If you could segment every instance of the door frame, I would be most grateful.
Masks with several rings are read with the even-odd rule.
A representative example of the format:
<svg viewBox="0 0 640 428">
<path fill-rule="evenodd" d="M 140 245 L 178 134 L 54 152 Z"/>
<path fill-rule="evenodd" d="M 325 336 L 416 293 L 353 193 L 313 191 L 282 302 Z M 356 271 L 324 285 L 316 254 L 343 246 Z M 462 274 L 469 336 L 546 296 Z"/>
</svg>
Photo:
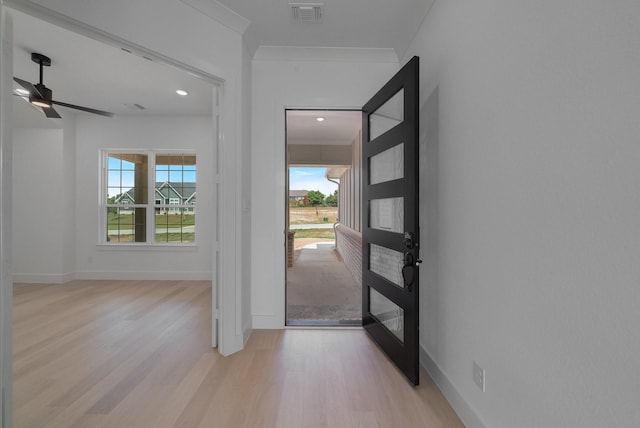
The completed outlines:
<svg viewBox="0 0 640 428">
<path fill-rule="evenodd" d="M 288 255 L 287 251 L 288 243 L 288 236 L 290 216 L 289 202 L 290 180 L 289 171 L 290 167 L 289 162 L 289 149 L 287 115 L 288 111 L 340 112 L 362 112 L 362 108 L 346 107 L 292 107 L 284 105 L 284 162 L 285 176 L 284 199 L 284 231 L 283 229 L 284 241 L 283 247 L 284 251 L 284 261 L 283 265 L 284 269 L 284 306 L 282 326 L 285 328 L 298 328 L 303 326 L 287 325 L 287 309 L 288 305 L 287 298 L 288 270 Z M 358 327 L 351 324 L 343 325 L 330 325 L 329 327 L 351 328 Z M 314 327 L 328 327 L 323 325 L 314 326 L 304 325 L 303 328 Z M 318 165 L 319 168 L 328 165 Z M 362 201 L 360 199 L 360 209 L 362 205 Z M 353 166 L 353 158 L 350 165 Z M 339 204 L 337 209 L 341 210 Z"/>
</svg>

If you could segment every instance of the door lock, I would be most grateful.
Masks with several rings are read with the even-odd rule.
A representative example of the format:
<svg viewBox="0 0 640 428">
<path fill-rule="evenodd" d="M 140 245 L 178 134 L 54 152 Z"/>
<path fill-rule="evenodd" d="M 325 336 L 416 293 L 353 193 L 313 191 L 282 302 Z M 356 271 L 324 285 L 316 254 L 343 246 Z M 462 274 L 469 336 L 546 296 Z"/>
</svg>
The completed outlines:
<svg viewBox="0 0 640 428">
<path fill-rule="evenodd" d="M 407 249 L 412 249 L 418 246 L 414 234 L 410 232 L 405 232 L 403 241 L 404 245 Z"/>
</svg>

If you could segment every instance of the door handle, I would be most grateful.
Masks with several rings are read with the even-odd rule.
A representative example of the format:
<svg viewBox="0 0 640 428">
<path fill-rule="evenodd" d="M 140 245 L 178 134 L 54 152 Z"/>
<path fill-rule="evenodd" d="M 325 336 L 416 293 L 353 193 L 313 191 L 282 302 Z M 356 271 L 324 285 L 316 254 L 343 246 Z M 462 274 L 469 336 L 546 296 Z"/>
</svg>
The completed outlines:
<svg viewBox="0 0 640 428">
<path fill-rule="evenodd" d="M 408 252 L 404 254 L 404 264 L 401 271 L 404 283 L 408 291 L 410 292 L 415 281 L 415 269 L 419 267 L 422 263 L 422 260 L 419 259 L 414 261 L 413 253 Z"/>
<path fill-rule="evenodd" d="M 406 287 L 409 292 L 412 290 L 412 286 L 414 282 L 415 277 L 415 273 L 414 268 L 415 270 L 414 258 L 411 252 L 406 252 L 404 255 L 404 264 L 401 271 L 403 280 Z"/>
</svg>

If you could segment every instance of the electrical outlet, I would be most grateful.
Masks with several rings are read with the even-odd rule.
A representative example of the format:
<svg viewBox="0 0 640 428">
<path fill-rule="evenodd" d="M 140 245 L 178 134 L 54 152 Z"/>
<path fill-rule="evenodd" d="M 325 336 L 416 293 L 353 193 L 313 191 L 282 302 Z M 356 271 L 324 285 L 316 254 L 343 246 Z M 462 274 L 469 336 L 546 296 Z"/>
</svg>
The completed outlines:
<svg viewBox="0 0 640 428">
<path fill-rule="evenodd" d="M 480 367 L 474 360 L 473 362 L 473 379 L 475 384 L 484 392 L 485 390 L 485 370 Z"/>
</svg>

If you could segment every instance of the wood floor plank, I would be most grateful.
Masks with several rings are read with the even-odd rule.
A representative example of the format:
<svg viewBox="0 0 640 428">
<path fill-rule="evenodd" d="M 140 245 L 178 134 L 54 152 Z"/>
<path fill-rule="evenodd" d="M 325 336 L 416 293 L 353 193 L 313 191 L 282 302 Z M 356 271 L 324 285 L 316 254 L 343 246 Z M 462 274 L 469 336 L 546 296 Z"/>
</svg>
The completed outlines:
<svg viewBox="0 0 640 428">
<path fill-rule="evenodd" d="M 422 371 L 422 386 L 412 387 L 361 329 L 327 330 L 261 330 L 253 332 L 244 350 L 226 358 L 210 347 L 211 327 L 211 284 L 207 281 L 75 281 L 64 285 L 18 284 L 14 287 L 14 426 L 21 428 L 37 427 L 66 428 L 156 427 L 281 428 L 368 428 L 413 427 L 446 428 L 463 426 L 432 380 Z"/>
</svg>

